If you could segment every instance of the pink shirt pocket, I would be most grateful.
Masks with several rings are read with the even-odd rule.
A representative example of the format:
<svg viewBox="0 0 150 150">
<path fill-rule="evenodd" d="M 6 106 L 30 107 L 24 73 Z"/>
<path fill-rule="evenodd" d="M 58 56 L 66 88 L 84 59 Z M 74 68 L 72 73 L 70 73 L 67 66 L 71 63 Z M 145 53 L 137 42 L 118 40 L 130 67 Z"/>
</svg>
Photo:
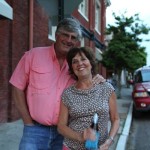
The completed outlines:
<svg viewBox="0 0 150 150">
<path fill-rule="evenodd" d="M 31 69 L 30 76 L 30 80 L 29 82 L 31 87 L 33 87 L 33 88 L 41 90 L 49 87 L 50 86 L 50 82 L 49 82 L 51 78 L 51 72 L 50 68 L 44 67 L 34 67 Z"/>
</svg>

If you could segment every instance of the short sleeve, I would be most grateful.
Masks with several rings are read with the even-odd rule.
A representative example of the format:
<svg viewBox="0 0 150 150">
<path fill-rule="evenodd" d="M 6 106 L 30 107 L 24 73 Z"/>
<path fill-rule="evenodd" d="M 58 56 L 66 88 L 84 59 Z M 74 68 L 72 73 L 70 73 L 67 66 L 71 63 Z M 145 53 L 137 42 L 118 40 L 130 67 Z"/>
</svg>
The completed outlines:
<svg viewBox="0 0 150 150">
<path fill-rule="evenodd" d="M 29 80 L 28 82 L 29 78 L 30 67 L 29 63 L 30 64 L 29 52 L 26 52 L 21 59 L 17 65 L 11 77 L 9 82 L 16 87 L 22 90 L 24 90 L 28 84 Z"/>
<path fill-rule="evenodd" d="M 65 89 L 61 96 L 61 99 L 65 106 L 69 107 L 70 105 L 69 97 L 68 96 L 69 92 L 66 88 L 66 91 Z"/>
<path fill-rule="evenodd" d="M 106 82 L 106 86 L 107 88 L 106 89 L 107 91 L 109 99 L 110 97 L 113 91 L 114 93 L 115 89 L 114 88 L 110 83 Z"/>
</svg>

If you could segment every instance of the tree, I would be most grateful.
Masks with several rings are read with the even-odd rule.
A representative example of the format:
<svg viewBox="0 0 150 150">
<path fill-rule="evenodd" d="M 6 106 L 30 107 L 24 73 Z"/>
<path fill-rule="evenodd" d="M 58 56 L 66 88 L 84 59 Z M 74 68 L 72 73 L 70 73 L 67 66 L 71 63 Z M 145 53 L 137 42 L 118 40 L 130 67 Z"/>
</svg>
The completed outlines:
<svg viewBox="0 0 150 150">
<path fill-rule="evenodd" d="M 121 72 L 124 68 L 125 69 L 129 71 L 132 72 L 136 69 L 144 65 L 146 65 L 146 58 L 147 54 L 145 51 L 145 47 L 140 46 L 140 43 L 144 40 L 139 36 L 143 34 L 148 34 L 150 30 L 150 27 L 146 27 L 148 26 L 141 23 L 143 22 L 139 19 L 139 14 L 135 14 L 134 16 L 128 17 L 123 16 L 125 15 L 117 16 L 116 16 L 114 12 L 113 15 L 115 19 L 115 25 L 111 25 L 109 24 L 107 29 L 106 34 L 111 34 L 113 35 L 112 39 L 109 43 L 106 51 L 103 52 L 102 56 L 103 58 L 101 62 L 105 67 L 109 69 L 113 69 L 114 71 L 118 76 L 118 84 L 117 82 L 118 90 L 118 97 L 121 97 Z"/>
</svg>

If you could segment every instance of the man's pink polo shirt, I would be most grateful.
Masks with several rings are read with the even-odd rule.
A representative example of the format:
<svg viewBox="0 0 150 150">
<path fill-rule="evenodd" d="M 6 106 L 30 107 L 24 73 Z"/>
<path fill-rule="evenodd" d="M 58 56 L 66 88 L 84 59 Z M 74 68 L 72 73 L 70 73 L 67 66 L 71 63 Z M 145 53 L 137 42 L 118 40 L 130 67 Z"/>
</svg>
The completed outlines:
<svg viewBox="0 0 150 150">
<path fill-rule="evenodd" d="M 34 48 L 30 51 L 26 52 L 18 64 L 10 80 L 10 83 L 16 87 L 22 90 L 26 90 L 26 94 L 27 100 L 28 105 L 31 116 L 34 120 L 42 124 L 47 125 L 57 125 L 60 105 L 61 95 L 64 89 L 74 83 L 74 81 L 70 76 L 68 72 L 68 65 L 66 61 L 64 63 L 62 68 L 60 70 L 60 67 L 57 59 L 55 54 L 54 45 L 50 47 L 42 47 Z"/>
</svg>

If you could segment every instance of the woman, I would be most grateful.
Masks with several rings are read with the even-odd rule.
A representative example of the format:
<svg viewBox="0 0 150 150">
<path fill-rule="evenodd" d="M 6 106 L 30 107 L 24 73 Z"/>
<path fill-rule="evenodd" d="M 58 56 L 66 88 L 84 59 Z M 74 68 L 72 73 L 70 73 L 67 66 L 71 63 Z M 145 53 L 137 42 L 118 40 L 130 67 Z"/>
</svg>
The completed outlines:
<svg viewBox="0 0 150 150">
<path fill-rule="evenodd" d="M 113 143 L 113 140 L 118 130 L 119 126 L 119 116 L 117 110 L 116 100 L 116 96 L 112 85 L 106 82 L 100 84 L 94 85 L 91 78 L 95 75 L 95 61 L 93 53 L 91 49 L 87 47 L 82 47 L 80 48 L 74 48 L 69 51 L 67 56 L 67 60 L 69 67 L 70 74 L 77 80 L 76 83 L 65 90 L 62 95 L 62 99 L 60 108 L 60 112 L 58 126 L 58 131 L 65 137 L 64 142 L 64 150 L 85 150 L 85 142 L 88 138 L 92 140 L 95 138 L 91 129 L 90 128 L 92 118 L 96 112 L 99 115 L 98 126 L 100 134 L 99 143 L 99 150 L 108 150 L 109 146 Z M 108 124 L 110 118 L 111 124 L 111 128 L 108 134 Z"/>
</svg>

